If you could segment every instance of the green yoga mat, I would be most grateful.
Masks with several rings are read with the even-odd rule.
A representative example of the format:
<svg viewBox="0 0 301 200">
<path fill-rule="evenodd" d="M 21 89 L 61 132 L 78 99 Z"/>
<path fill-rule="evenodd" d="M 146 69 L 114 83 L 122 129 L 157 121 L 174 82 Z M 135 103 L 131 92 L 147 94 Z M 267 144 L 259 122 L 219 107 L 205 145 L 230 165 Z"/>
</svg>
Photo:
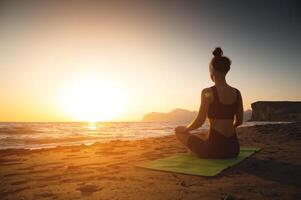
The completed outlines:
<svg viewBox="0 0 301 200">
<path fill-rule="evenodd" d="M 239 163 L 259 150 L 259 148 L 254 147 L 240 148 L 240 153 L 237 158 L 229 159 L 201 159 L 195 156 L 187 154 L 178 154 L 174 156 L 156 160 L 148 161 L 136 166 L 140 167 L 155 170 L 180 173 L 185 174 L 201 176 L 216 176 L 222 171 Z"/>
</svg>

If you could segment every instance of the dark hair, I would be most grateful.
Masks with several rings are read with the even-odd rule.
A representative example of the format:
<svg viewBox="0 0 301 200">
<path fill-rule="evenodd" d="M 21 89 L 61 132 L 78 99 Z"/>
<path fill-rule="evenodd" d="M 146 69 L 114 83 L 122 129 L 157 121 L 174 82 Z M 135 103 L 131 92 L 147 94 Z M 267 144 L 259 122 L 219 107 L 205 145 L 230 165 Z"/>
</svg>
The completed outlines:
<svg viewBox="0 0 301 200">
<path fill-rule="evenodd" d="M 211 63 L 210 63 L 216 71 L 221 72 L 226 74 L 230 69 L 231 61 L 228 57 L 223 56 L 223 52 L 221 48 L 220 47 L 216 47 L 212 53 L 214 56 L 214 58 L 212 58 Z"/>
</svg>

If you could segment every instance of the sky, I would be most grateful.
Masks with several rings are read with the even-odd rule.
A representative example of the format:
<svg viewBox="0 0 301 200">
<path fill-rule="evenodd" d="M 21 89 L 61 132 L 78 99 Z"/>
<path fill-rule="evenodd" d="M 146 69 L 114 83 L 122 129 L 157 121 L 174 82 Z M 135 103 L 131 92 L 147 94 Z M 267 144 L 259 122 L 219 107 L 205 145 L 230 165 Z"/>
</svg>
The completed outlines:
<svg viewBox="0 0 301 200">
<path fill-rule="evenodd" d="M 199 110 L 201 89 L 214 85 L 209 76 L 208 64 L 212 57 L 211 51 L 217 46 L 221 46 L 224 52 L 232 61 L 231 69 L 227 76 L 228 83 L 242 92 L 245 109 L 249 109 L 252 102 L 264 100 L 301 101 L 301 82 L 300 49 L 301 22 L 300 3 L 293 1 L 251 0 L 253 1 L 163 1 L 137 1 L 113 3 L 102 2 L 88 3 L 83 1 L 15 2 L 1 2 L 0 11 L 0 121 L 77 121 L 86 120 L 80 116 L 93 115 L 93 120 L 125 121 L 140 121 L 145 113 L 156 111 L 167 112 L 177 108 L 192 110 Z"/>
</svg>

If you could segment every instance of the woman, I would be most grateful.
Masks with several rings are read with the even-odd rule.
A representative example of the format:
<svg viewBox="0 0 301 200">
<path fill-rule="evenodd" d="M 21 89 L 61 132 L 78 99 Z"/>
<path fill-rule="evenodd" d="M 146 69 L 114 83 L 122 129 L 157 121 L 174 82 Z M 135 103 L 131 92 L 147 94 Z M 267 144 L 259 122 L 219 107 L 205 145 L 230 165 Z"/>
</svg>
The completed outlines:
<svg viewBox="0 0 301 200">
<path fill-rule="evenodd" d="M 231 60 L 223 55 L 223 50 L 218 46 L 213 52 L 214 57 L 209 64 L 210 76 L 215 85 L 213 87 L 203 89 L 201 96 L 201 103 L 198 115 L 192 123 L 186 127 L 180 126 L 175 128 L 175 133 L 178 140 L 182 143 L 194 154 L 202 158 L 233 158 L 238 156 L 240 148 L 235 129 L 243 123 L 243 105 L 240 91 L 228 85 L 225 78 L 228 71 L 230 70 Z M 197 136 L 190 133 L 190 131 L 197 129 L 204 123 L 207 117 L 208 117 L 210 129 L 206 141 Z"/>
</svg>

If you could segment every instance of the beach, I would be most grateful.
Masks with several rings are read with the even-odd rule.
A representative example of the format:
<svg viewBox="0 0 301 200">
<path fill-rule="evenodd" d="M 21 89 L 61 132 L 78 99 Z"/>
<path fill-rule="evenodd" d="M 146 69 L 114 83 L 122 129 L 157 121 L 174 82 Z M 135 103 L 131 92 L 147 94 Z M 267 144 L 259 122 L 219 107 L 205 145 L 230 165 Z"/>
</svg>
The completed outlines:
<svg viewBox="0 0 301 200">
<path fill-rule="evenodd" d="M 114 140 L 107 143 L 95 143 L 91 145 L 84 145 L 31 150 L 23 149 L 0 150 L 0 200 L 11 199 L 102 199 L 184 199 L 223 199 L 231 196 L 235 199 L 301 199 L 300 189 L 301 185 L 301 123 L 292 123 L 288 124 L 272 124 L 238 128 L 237 132 L 241 146 L 261 147 L 261 150 L 238 165 L 224 171 L 216 177 L 204 177 L 148 170 L 136 167 L 136 165 L 145 161 L 167 157 L 179 153 L 188 152 L 176 139 L 173 135 L 129 141 Z M 199 134 L 204 137 L 204 132 Z"/>
</svg>

